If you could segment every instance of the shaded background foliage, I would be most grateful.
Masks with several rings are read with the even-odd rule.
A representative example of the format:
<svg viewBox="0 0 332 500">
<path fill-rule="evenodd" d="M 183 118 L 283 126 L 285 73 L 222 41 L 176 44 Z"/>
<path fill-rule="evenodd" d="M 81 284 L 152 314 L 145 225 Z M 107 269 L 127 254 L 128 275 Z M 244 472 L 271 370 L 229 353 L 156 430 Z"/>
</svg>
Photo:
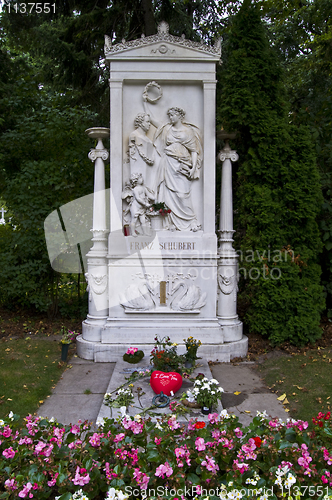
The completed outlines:
<svg viewBox="0 0 332 500">
<path fill-rule="evenodd" d="M 49 14 L 22 14 L 4 7 L 0 23 L 0 195 L 6 202 L 12 224 L 0 228 L 2 269 L 0 275 L 1 303 L 15 303 L 55 313 L 58 308 L 62 277 L 52 271 L 48 262 L 42 227 L 43 220 L 55 208 L 92 191 L 92 167 L 86 156 L 92 144 L 84 135 L 84 129 L 93 126 L 108 126 L 109 114 L 108 72 L 103 60 L 104 34 L 109 35 L 116 44 L 123 38 L 128 40 L 155 33 L 159 22 L 166 19 L 173 34 L 210 43 L 221 35 L 223 50 L 223 65 L 218 68 L 218 125 L 241 132 L 232 146 L 238 150 L 240 161 L 234 167 L 236 248 L 256 250 L 263 255 L 268 248 L 281 250 L 286 256 L 280 265 L 283 277 L 279 280 L 249 280 L 244 277 L 256 263 L 242 261 L 241 302 L 248 327 L 269 337 L 274 343 L 289 338 L 294 344 L 314 340 L 319 334 L 319 317 L 323 309 L 322 284 L 326 295 L 328 312 L 332 313 L 332 215 L 331 192 L 332 132 L 331 69 L 332 53 L 331 6 L 328 0 L 299 1 L 275 0 L 254 1 L 202 0 L 59 0 Z M 270 269 L 273 264 L 263 261 Z"/>
</svg>

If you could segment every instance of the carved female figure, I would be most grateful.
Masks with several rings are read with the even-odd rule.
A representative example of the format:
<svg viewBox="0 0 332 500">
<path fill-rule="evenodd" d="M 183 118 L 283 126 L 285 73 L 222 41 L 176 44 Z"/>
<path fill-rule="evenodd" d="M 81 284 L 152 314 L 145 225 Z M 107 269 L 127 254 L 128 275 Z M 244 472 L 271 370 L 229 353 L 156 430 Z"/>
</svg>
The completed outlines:
<svg viewBox="0 0 332 500">
<path fill-rule="evenodd" d="M 156 188 L 158 201 L 162 201 L 172 210 L 169 216 L 171 223 L 170 230 L 189 230 L 196 231 L 201 229 L 192 205 L 191 194 L 192 183 L 194 179 L 198 179 L 202 160 L 202 148 L 199 130 L 196 126 L 184 121 L 185 112 L 182 108 L 173 107 L 168 110 L 169 123 L 165 124 L 158 128 L 155 134 L 154 142 L 157 152 L 161 156 L 156 182 Z"/>
</svg>

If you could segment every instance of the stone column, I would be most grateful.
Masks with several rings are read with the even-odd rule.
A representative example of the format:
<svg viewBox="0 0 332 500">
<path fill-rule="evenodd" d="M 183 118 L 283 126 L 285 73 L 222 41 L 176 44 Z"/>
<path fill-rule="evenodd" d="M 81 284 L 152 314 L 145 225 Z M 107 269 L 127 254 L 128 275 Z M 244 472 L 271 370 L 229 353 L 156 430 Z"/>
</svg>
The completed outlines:
<svg viewBox="0 0 332 500">
<path fill-rule="evenodd" d="M 93 341 L 100 341 L 100 329 L 105 323 L 108 316 L 108 286 L 107 257 L 108 247 L 107 242 L 108 230 L 106 224 L 106 202 L 105 179 L 105 166 L 104 162 L 108 160 L 109 156 L 108 151 L 104 148 L 102 140 L 109 137 L 109 129 L 102 127 L 96 127 L 85 130 L 90 138 L 97 139 L 97 146 L 89 152 L 88 157 L 95 164 L 94 181 L 93 214 L 92 240 L 93 245 L 87 255 L 87 261 L 88 269 L 85 276 L 88 282 L 89 298 L 89 313 L 86 320 L 83 324 L 83 339 Z"/>
<path fill-rule="evenodd" d="M 226 141 L 226 145 L 219 154 L 219 158 L 222 162 L 222 181 L 220 211 L 218 258 L 218 270 L 217 274 L 218 286 L 218 290 L 217 311 L 218 321 L 222 328 L 224 342 L 230 342 L 240 340 L 242 336 L 243 327 L 242 322 L 239 321 L 237 313 L 237 293 L 238 271 L 238 255 L 233 247 L 233 210 L 232 187 L 232 165 L 231 161 L 238 161 L 238 156 L 236 151 L 232 151 L 228 143 L 228 139 L 233 138 L 230 134 L 223 133 L 223 137 Z"/>
</svg>

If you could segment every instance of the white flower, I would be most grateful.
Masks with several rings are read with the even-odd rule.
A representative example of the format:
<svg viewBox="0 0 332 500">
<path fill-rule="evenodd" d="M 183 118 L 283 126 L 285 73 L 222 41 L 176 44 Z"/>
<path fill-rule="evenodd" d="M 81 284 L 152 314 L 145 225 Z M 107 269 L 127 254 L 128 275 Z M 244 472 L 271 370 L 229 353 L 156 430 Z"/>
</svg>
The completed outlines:
<svg viewBox="0 0 332 500">
<path fill-rule="evenodd" d="M 84 493 L 82 489 L 81 489 L 77 491 L 72 495 L 72 499 L 75 500 L 89 500 L 89 499 Z M 59 496 L 58 498 L 60 498 Z"/>
<path fill-rule="evenodd" d="M 12 411 L 10 411 L 9 416 L 8 414 L 9 419 L 13 421 L 14 419 L 14 415 Z"/>
<path fill-rule="evenodd" d="M 105 420 L 106 419 L 102 418 L 101 419 L 96 421 L 96 425 L 99 427 L 103 427 L 105 424 Z"/>
<path fill-rule="evenodd" d="M 241 499 L 243 495 L 242 494 L 241 492 L 236 489 L 228 493 L 228 497 L 230 500 Z"/>
<path fill-rule="evenodd" d="M 125 417 L 126 415 L 126 410 L 127 410 L 126 406 L 121 406 L 120 409 L 121 414 L 121 418 Z"/>
<path fill-rule="evenodd" d="M 109 500 L 115 500 L 116 496 L 116 492 L 115 487 L 114 489 L 113 487 L 109 489 L 107 493 L 106 499 Z"/>
<path fill-rule="evenodd" d="M 139 422 L 143 419 L 142 418 L 140 414 L 136 414 L 134 417 L 134 420 L 138 422 Z"/>
<path fill-rule="evenodd" d="M 124 500 L 128 498 L 128 495 L 123 493 L 123 492 L 112 487 L 113 488 L 110 488 L 105 499 L 106 500 Z"/>
<path fill-rule="evenodd" d="M 5 423 L 1 418 L 0 420 L 0 425 L 2 428 L 5 424 Z"/>
<path fill-rule="evenodd" d="M 296 478 L 290 473 L 289 473 L 287 478 L 284 483 L 284 484 L 288 490 L 295 482 L 296 484 Z"/>
<path fill-rule="evenodd" d="M 222 410 L 219 416 L 221 418 L 230 418 L 230 417 L 226 409 L 224 410 Z"/>
<path fill-rule="evenodd" d="M 263 495 L 258 498 L 258 500 L 268 500 L 269 496 L 267 493 L 264 493 Z"/>
<path fill-rule="evenodd" d="M 211 391 L 212 396 L 213 395 L 217 393 L 215 391 Z"/>
<path fill-rule="evenodd" d="M 210 381 L 210 383 L 213 383 L 219 385 L 219 382 L 215 379 L 212 378 Z"/>
</svg>

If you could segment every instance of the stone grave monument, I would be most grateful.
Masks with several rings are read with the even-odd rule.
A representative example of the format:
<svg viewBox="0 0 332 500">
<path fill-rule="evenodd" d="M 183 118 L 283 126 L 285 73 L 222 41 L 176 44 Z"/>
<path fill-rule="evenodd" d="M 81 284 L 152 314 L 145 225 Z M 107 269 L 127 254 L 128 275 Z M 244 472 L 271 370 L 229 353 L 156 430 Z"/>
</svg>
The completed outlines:
<svg viewBox="0 0 332 500">
<path fill-rule="evenodd" d="M 219 241 L 215 232 L 215 180 L 216 162 L 215 139 L 215 102 L 216 82 L 215 67 L 221 56 L 220 44 L 209 46 L 170 35 L 167 24 L 162 22 L 155 35 L 113 45 L 109 37 L 105 36 L 105 57 L 110 69 L 110 129 L 100 128 L 89 129 L 87 133 L 98 141 L 96 148 L 90 151 L 89 157 L 95 164 L 95 176 L 92 248 L 87 255 L 88 270 L 86 274 L 89 292 L 89 313 L 83 324 L 83 333 L 78 339 L 77 349 L 80 357 L 97 361 L 117 361 L 130 346 L 134 345 L 149 355 L 156 335 L 169 337 L 181 346 L 183 339 L 192 336 L 201 340 L 200 355 L 210 360 L 228 361 L 233 357 L 246 355 L 248 338 L 244 336 L 236 311 L 237 277 L 237 255 L 232 245 L 233 226 L 231 164 L 238 157 L 227 144 L 220 156 L 223 163 L 222 194 Z M 107 228 L 104 163 L 110 157 L 110 224 Z M 110 153 L 104 148 L 103 139 L 110 134 Z"/>
</svg>

